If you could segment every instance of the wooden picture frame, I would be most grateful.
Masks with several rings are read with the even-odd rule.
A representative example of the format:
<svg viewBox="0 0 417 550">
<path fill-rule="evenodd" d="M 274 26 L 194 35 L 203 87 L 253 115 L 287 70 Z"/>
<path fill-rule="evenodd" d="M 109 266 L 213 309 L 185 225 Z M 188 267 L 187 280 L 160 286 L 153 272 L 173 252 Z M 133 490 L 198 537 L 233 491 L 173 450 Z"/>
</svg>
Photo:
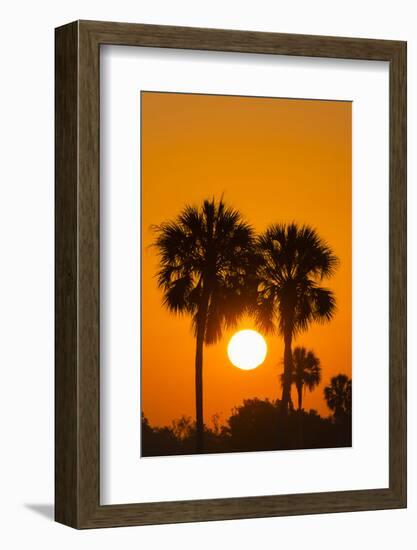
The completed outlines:
<svg viewBox="0 0 417 550">
<path fill-rule="evenodd" d="M 406 505 L 406 42 L 393 41 L 148 25 L 85 21 L 77 21 L 56 29 L 56 255 L 55 486 L 55 517 L 58 522 L 77 528 L 93 528 L 183 522 L 400 508 Z M 100 401 L 99 306 L 99 66 L 100 46 L 106 44 L 152 47 L 364 60 L 389 61 L 390 96 L 389 203 L 390 208 L 389 279 L 389 487 L 382 489 L 184 501 L 114 505 L 100 505 L 99 490 Z"/>
</svg>

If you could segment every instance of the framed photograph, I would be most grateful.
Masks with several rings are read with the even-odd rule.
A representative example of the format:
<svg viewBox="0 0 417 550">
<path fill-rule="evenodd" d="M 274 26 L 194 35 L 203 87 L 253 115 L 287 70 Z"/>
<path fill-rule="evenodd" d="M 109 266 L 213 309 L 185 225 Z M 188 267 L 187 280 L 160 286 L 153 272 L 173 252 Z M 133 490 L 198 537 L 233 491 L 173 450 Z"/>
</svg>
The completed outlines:
<svg viewBox="0 0 417 550">
<path fill-rule="evenodd" d="M 56 520 L 76 529 L 397 508 L 406 507 L 406 42 L 86 21 L 76 21 L 56 30 Z"/>
</svg>

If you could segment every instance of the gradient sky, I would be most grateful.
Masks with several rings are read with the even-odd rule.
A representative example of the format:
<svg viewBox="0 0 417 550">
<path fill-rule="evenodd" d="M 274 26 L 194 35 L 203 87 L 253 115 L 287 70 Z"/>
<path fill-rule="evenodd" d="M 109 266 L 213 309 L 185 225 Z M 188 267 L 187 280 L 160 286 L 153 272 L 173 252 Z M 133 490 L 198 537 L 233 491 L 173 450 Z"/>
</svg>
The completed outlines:
<svg viewBox="0 0 417 550">
<path fill-rule="evenodd" d="M 142 160 L 142 409 L 152 425 L 165 425 L 184 414 L 195 418 L 194 369 L 195 342 L 189 316 L 179 317 L 162 308 L 162 292 L 157 288 L 155 276 L 158 264 L 156 250 L 150 246 L 155 238 L 150 226 L 176 217 L 185 204 L 199 205 L 206 198 L 224 196 L 224 201 L 235 208 L 261 233 L 270 223 L 294 221 L 314 226 L 340 259 L 340 266 L 335 276 L 323 284 L 335 292 L 338 309 L 332 323 L 313 326 L 295 340 L 293 346 L 302 345 L 313 350 L 322 362 L 323 381 L 315 391 L 305 393 L 304 409 L 314 408 L 326 416 L 330 413 L 323 399 L 323 389 L 332 376 L 340 373 L 351 374 L 351 103 L 347 102 L 143 92 L 141 96 L 142 108 L 141 134 Z M 253 371 L 243 371 L 233 366 L 227 358 L 227 342 L 236 330 L 255 327 L 251 318 L 241 319 L 237 329 L 224 334 L 220 342 L 204 349 L 204 421 L 210 425 L 213 414 L 219 414 L 221 423 L 226 420 L 234 406 L 241 404 L 244 398 L 281 398 L 279 375 L 282 371 L 283 344 L 279 335 L 265 336 L 269 352 L 264 363 Z"/>
</svg>

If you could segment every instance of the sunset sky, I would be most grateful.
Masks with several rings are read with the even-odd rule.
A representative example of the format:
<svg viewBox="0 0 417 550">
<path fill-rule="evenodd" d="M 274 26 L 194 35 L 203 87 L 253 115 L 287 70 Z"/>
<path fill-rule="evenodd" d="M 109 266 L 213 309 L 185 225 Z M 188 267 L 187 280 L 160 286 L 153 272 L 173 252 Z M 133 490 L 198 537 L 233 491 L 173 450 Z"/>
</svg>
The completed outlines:
<svg viewBox="0 0 417 550">
<path fill-rule="evenodd" d="M 162 291 L 157 288 L 155 274 L 159 266 L 156 251 L 151 245 L 155 237 L 150 226 L 175 218 L 186 204 L 199 205 L 206 198 L 223 198 L 227 204 L 239 210 L 259 233 L 272 223 L 293 221 L 314 226 L 340 259 L 340 265 L 335 276 L 322 284 L 335 291 L 337 310 L 334 320 L 324 325 L 313 325 L 296 339 L 292 346 L 301 345 L 313 350 L 320 359 L 323 371 L 323 381 L 315 391 L 306 393 L 303 405 L 306 410 L 314 408 L 326 416 L 330 413 L 323 399 L 323 389 L 332 376 L 340 373 L 351 374 L 351 102 L 299 100 L 143 92 L 141 96 L 142 198 L 142 409 L 152 425 L 165 425 L 184 414 L 195 419 L 194 366 L 195 342 L 189 316 L 177 317 L 162 307 Z M 227 332 L 218 343 L 204 349 L 204 420 L 207 425 L 215 413 L 219 414 L 221 424 L 227 419 L 232 409 L 246 398 L 281 398 L 279 375 L 282 371 L 283 343 L 279 335 L 266 335 L 268 353 L 265 362 L 254 370 L 244 371 L 232 366 L 227 355 L 227 343 L 235 331 L 245 328 L 256 328 L 251 318 L 244 318 L 235 330 Z M 296 405 L 296 394 L 293 388 L 293 400 Z"/>
</svg>

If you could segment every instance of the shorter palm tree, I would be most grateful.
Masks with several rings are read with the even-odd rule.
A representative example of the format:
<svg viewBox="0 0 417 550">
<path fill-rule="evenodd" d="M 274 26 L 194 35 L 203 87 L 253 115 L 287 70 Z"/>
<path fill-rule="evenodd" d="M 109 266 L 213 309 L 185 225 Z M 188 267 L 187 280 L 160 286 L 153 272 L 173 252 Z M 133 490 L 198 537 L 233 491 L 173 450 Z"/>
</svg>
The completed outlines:
<svg viewBox="0 0 417 550">
<path fill-rule="evenodd" d="M 340 374 L 332 378 L 329 385 L 324 388 L 324 396 L 328 407 L 334 414 L 335 419 L 337 420 L 351 415 L 352 385 L 352 381 L 345 374 Z"/>
<path fill-rule="evenodd" d="M 291 383 L 296 386 L 298 397 L 298 410 L 302 411 L 302 405 L 303 391 L 307 389 L 311 391 L 321 383 L 321 370 L 320 361 L 311 350 L 307 350 L 303 347 L 297 347 L 293 350 L 291 379 Z M 284 372 L 281 376 L 281 384 L 284 385 Z"/>
<path fill-rule="evenodd" d="M 300 226 L 295 223 L 270 225 L 258 239 L 258 249 L 261 260 L 258 270 L 258 300 L 255 317 L 258 326 L 263 332 L 280 334 L 284 342 L 284 375 L 282 389 L 281 409 L 286 413 L 291 401 L 291 373 L 293 372 L 292 343 L 295 337 L 308 329 L 311 324 L 328 322 L 333 318 L 336 308 L 336 300 L 333 291 L 321 285 L 324 280 L 333 276 L 339 262 L 332 250 L 314 228 L 306 225 Z"/>
</svg>

